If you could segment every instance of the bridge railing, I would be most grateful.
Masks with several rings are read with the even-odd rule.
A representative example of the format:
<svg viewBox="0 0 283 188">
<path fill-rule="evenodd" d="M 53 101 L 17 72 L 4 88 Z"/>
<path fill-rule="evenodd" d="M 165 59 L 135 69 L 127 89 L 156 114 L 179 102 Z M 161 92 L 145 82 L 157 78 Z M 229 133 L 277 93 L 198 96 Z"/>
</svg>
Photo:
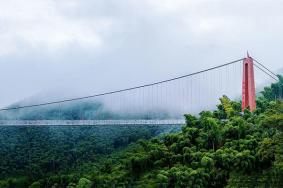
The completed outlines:
<svg viewBox="0 0 283 188">
<path fill-rule="evenodd" d="M 85 125 L 181 125 L 185 124 L 185 120 L 183 119 L 177 119 L 157 120 L 150 120 L 139 119 L 135 120 L 0 120 L 0 126 L 43 126 L 60 125 L 69 126 L 67 125 L 73 126 L 78 125 L 76 126 Z"/>
</svg>

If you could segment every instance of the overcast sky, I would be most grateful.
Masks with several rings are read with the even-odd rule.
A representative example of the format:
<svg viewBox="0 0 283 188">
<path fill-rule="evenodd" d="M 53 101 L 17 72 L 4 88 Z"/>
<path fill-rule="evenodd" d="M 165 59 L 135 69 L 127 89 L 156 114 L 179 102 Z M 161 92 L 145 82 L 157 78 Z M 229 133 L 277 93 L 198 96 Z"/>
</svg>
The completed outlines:
<svg viewBox="0 0 283 188">
<path fill-rule="evenodd" d="M 0 78 L 1 82 L 0 103 L 1 107 L 40 93 L 49 93 L 46 95 L 76 96 L 132 86 L 165 79 L 175 76 L 190 73 L 208 67 L 224 63 L 244 57 L 247 49 L 251 54 L 273 70 L 277 70 L 283 67 L 282 59 L 283 41 L 283 0 L 239 0 L 235 1 L 219 0 L 61 0 L 0 0 Z"/>
</svg>

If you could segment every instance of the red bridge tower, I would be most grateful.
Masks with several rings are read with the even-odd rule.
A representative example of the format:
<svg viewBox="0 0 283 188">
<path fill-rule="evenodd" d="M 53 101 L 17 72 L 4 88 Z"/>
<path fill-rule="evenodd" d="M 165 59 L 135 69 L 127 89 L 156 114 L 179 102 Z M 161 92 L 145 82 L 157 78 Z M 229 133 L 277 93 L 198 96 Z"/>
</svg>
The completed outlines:
<svg viewBox="0 0 283 188">
<path fill-rule="evenodd" d="M 249 111 L 254 111 L 256 107 L 255 92 L 254 72 L 253 65 L 253 60 L 249 55 L 247 52 L 247 59 L 246 57 L 243 61 L 243 72 L 242 91 L 242 110 L 246 109 L 244 108 L 248 108 L 251 110 Z"/>
</svg>

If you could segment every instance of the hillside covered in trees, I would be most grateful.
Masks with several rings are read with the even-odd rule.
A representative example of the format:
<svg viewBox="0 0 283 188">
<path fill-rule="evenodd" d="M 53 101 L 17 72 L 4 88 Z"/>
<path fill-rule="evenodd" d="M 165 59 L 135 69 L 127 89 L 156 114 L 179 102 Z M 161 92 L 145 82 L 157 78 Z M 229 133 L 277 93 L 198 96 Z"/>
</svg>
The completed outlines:
<svg viewBox="0 0 283 188">
<path fill-rule="evenodd" d="M 63 105 L 59 104 L 55 105 L 50 105 L 39 107 L 21 109 L 17 109 L 8 111 L 4 111 L 0 112 L 0 120 L 62 120 L 98 120 L 117 119 L 115 120 L 124 119 L 122 120 L 129 119 L 169 119 L 175 117 L 174 113 L 170 113 L 167 111 L 159 109 L 158 111 L 146 110 L 142 111 L 138 113 L 134 113 L 130 111 L 116 111 L 106 107 L 107 105 L 100 101 L 88 100 L 82 101 L 77 101 L 69 103 Z M 22 102 L 10 106 L 7 108 L 14 108 L 31 104 Z"/>
<path fill-rule="evenodd" d="M 89 157 L 95 156 L 94 148 L 89 147 L 84 151 L 88 154 L 86 159 L 82 158 L 77 168 L 63 169 L 47 173 L 37 174 L 40 169 L 33 168 L 35 164 L 30 164 L 31 172 L 35 172 L 34 175 L 23 175 L 16 177 L 7 177 L 0 181 L 0 187 L 6 188 L 15 187 L 28 187 L 32 188 L 49 187 L 58 188 L 65 187 L 69 188 L 114 187 L 154 187 L 159 188 L 174 187 L 178 188 L 193 187 L 197 188 L 206 187 L 213 187 L 217 188 L 226 187 L 283 187 L 283 102 L 279 99 L 282 95 L 283 78 L 279 77 L 281 81 L 265 88 L 257 102 L 257 109 L 252 113 L 246 109 L 242 114 L 240 102 L 232 101 L 226 96 L 220 97 L 220 103 L 215 111 L 203 111 L 197 116 L 185 114 L 186 123 L 180 132 L 172 133 L 150 139 L 146 138 L 131 144 L 127 147 L 114 150 L 95 161 L 89 161 Z M 47 154 L 45 160 L 52 166 L 56 156 Z M 89 137 L 85 142 L 86 146 L 91 146 L 92 141 Z M 64 157 L 56 163 L 64 162 Z M 17 170 L 17 166 L 9 166 Z M 71 139 L 69 142 L 76 144 Z"/>
</svg>

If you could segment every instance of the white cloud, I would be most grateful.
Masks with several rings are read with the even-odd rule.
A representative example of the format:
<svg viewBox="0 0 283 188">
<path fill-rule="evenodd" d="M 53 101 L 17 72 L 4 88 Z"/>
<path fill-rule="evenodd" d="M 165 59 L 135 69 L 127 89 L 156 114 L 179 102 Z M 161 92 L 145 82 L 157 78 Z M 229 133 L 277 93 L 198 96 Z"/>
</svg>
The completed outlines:
<svg viewBox="0 0 283 188">
<path fill-rule="evenodd" d="M 188 73 L 219 64 L 244 56 L 248 48 L 251 54 L 264 62 L 269 67 L 275 70 L 281 68 L 280 57 L 283 46 L 283 0 L 278 0 L 271 2 L 267 0 L 240 0 L 236 1 L 218 0 L 62 0 L 0 0 L 0 80 L 5 80 L 4 86 L 5 90 L 1 90 L 0 105 L 11 103 L 18 99 L 33 95 L 35 91 L 49 90 L 49 89 L 73 86 L 78 90 L 88 90 L 88 94 L 113 89 L 146 83 Z M 17 91 L 20 85 L 21 92 Z"/>
<path fill-rule="evenodd" d="M 56 1 L 50 0 L 8 0 L 10 1 L 1 0 L 0 3 L 0 55 L 2 55 L 19 52 L 21 50 L 19 43 L 25 44 L 27 47 L 36 48 L 42 48 L 46 50 L 57 50 L 73 44 L 83 47 L 99 47 L 104 44 L 99 32 L 101 29 L 105 29 L 111 26 L 111 20 L 95 18 L 90 24 L 88 21 L 77 19 L 72 19 L 65 16 L 60 10 L 56 4 Z M 73 8 L 75 4 L 70 2 L 66 4 L 68 8 Z"/>
</svg>

